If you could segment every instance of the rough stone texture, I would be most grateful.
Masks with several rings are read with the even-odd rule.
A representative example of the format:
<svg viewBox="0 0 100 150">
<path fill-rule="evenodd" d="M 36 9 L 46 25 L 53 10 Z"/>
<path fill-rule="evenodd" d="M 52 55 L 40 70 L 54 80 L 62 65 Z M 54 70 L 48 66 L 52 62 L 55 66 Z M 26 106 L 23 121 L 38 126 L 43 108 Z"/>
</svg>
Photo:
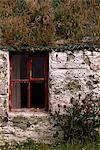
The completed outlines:
<svg viewBox="0 0 100 150">
<path fill-rule="evenodd" d="M 66 106 L 70 106 L 71 99 L 74 98 L 75 100 L 80 99 L 80 101 L 86 97 L 86 96 L 92 92 L 92 95 L 94 99 L 100 98 L 100 50 L 96 51 L 84 50 L 85 49 L 77 51 L 77 50 L 72 51 L 58 52 L 56 52 L 54 51 L 49 54 L 49 78 L 49 82 L 50 90 L 49 88 L 50 102 L 50 108 L 53 113 L 58 110 L 59 110 L 59 103 L 62 107 L 61 113 L 65 113 L 63 111 L 63 108 L 66 104 Z"/>
<path fill-rule="evenodd" d="M 15 143 L 22 142 L 28 139 L 31 139 L 38 142 L 53 143 L 51 142 L 60 141 L 58 140 L 62 139 L 62 130 L 61 132 L 59 128 L 59 134 L 58 131 L 57 133 L 58 129 L 54 127 L 54 120 L 51 118 L 49 113 L 45 112 L 39 112 L 39 110 L 34 112 L 28 112 L 30 111 L 22 112 L 10 112 L 9 109 L 9 82 L 10 76 L 9 72 L 10 72 L 9 52 L 7 52 L 7 49 L 4 49 L 0 51 L 0 145 L 1 145 L 7 142 L 11 143 Z"/>
<path fill-rule="evenodd" d="M 7 115 L 8 102 L 9 92 L 8 94 L 9 90 L 9 55 L 7 51 L 0 51 L 0 120 L 4 119 Z"/>
<path fill-rule="evenodd" d="M 64 105 L 68 106 L 72 105 L 70 103 L 72 98 L 81 100 L 87 97 L 88 94 L 92 93 L 94 99 L 100 98 L 100 49 L 90 49 L 70 50 L 65 48 L 60 50 L 59 52 L 59 49 L 50 50 L 49 57 L 49 110 L 53 113 L 59 110 L 59 105 L 62 106 L 60 111 L 64 114 Z M 9 77 L 9 51 L 8 53 L 6 49 L 0 51 L 0 145 L 5 143 L 6 142 L 12 143 L 17 142 L 21 142 L 26 140 L 29 139 L 39 142 L 51 143 L 52 142 L 61 140 L 63 137 L 62 131 L 57 127 L 54 127 L 54 121 L 51 117 L 49 113 L 45 112 L 9 112 Z"/>
<path fill-rule="evenodd" d="M 10 111 L 9 115 L 9 119 L 7 123 L 5 124 L 2 123 L 0 127 L 0 134 L 1 132 L 0 138 L 0 142 L 4 142 L 15 143 L 22 142 L 28 139 L 31 139 L 38 142 L 49 143 L 53 143 L 51 142 L 55 141 L 54 136 L 57 132 L 56 133 L 56 128 L 53 127 L 53 122 L 51 123 L 52 119 L 51 121 L 49 114 L 47 113 L 39 112 L 31 113 L 33 112 L 27 113 L 29 112 L 24 112 L 18 113 L 20 112 L 12 113 Z M 56 140 L 60 139 L 61 137 L 60 133 Z"/>
</svg>

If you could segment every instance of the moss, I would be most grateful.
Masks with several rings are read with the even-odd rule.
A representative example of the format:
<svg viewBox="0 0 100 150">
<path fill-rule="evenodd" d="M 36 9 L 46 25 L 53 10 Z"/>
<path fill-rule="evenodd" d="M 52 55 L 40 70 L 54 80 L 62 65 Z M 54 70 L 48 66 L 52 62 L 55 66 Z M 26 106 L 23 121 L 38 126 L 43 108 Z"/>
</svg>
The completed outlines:
<svg viewBox="0 0 100 150">
<path fill-rule="evenodd" d="M 94 79 L 94 75 L 89 75 L 89 79 L 92 80 Z"/>
<path fill-rule="evenodd" d="M 73 80 L 67 84 L 67 89 L 71 90 L 72 91 L 79 91 L 81 89 L 81 85 L 80 85 L 78 80 Z"/>
<path fill-rule="evenodd" d="M 55 89 L 54 92 L 56 95 L 59 94 L 61 94 L 61 89 Z"/>
<path fill-rule="evenodd" d="M 72 54 L 67 54 L 67 61 L 74 60 L 75 56 Z"/>
<path fill-rule="evenodd" d="M 93 88 L 94 88 L 92 82 L 91 81 L 87 81 L 86 83 L 86 87 L 87 85 L 91 91 Z"/>
<path fill-rule="evenodd" d="M 93 80 L 94 85 L 95 84 L 98 84 L 100 82 L 97 80 Z"/>
<path fill-rule="evenodd" d="M 91 64 L 90 60 L 88 56 L 87 55 L 84 59 L 85 63 L 90 66 Z"/>
<path fill-rule="evenodd" d="M 25 130 L 29 124 L 29 122 L 27 118 L 19 116 L 15 117 L 12 119 L 13 125 L 22 129 Z"/>
<path fill-rule="evenodd" d="M 0 44 L 0 50 L 3 51 L 16 52 L 14 51 L 23 52 L 25 51 L 26 52 L 34 52 L 38 51 L 42 52 L 40 51 L 49 52 L 55 51 L 58 52 L 64 52 L 69 51 L 74 52 L 72 51 L 87 50 L 92 52 L 94 51 L 99 52 L 100 46 L 100 45 L 96 45 L 82 44 L 69 44 L 65 45 L 58 45 L 60 46 L 56 45 L 45 45 L 47 46 L 39 45 L 33 45 L 27 46 L 17 47 L 17 48 L 6 45 L 7 46 L 1 46 Z"/>
</svg>

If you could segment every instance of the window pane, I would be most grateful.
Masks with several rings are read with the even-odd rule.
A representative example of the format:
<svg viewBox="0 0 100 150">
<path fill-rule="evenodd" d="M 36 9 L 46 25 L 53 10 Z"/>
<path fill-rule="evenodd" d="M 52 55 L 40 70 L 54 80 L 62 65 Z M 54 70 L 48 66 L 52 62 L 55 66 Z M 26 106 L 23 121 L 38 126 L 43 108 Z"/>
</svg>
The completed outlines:
<svg viewBox="0 0 100 150">
<path fill-rule="evenodd" d="M 31 107 L 38 108 L 44 108 L 45 106 L 45 86 L 44 82 L 36 83 L 32 82 L 31 85 L 31 91 L 30 95 L 31 93 L 30 98 L 30 107 L 33 108 Z"/>
<path fill-rule="evenodd" d="M 12 75 L 13 79 L 27 79 L 28 77 L 28 73 L 27 64 L 28 56 L 26 55 L 13 55 L 12 60 L 12 64 L 13 70 Z"/>
<path fill-rule="evenodd" d="M 27 91 L 28 87 L 28 83 L 13 83 L 12 98 L 12 108 L 27 108 L 28 104 L 27 106 L 28 96 L 28 89 Z"/>
<path fill-rule="evenodd" d="M 44 77 L 44 59 L 40 57 L 36 56 L 37 57 L 33 57 L 32 62 L 32 77 L 33 77 L 37 78 L 35 77 L 40 78 Z"/>
</svg>

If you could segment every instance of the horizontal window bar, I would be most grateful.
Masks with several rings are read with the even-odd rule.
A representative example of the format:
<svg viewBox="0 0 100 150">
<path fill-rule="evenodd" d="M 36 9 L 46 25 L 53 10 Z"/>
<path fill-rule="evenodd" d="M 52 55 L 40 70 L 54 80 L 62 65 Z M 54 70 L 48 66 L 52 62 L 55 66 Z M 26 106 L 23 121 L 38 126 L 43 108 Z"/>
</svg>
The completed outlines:
<svg viewBox="0 0 100 150">
<path fill-rule="evenodd" d="M 38 81 L 44 81 L 46 79 L 42 78 L 30 78 L 32 79 L 24 80 L 17 79 L 15 80 L 10 81 L 12 82 L 25 82 Z"/>
</svg>

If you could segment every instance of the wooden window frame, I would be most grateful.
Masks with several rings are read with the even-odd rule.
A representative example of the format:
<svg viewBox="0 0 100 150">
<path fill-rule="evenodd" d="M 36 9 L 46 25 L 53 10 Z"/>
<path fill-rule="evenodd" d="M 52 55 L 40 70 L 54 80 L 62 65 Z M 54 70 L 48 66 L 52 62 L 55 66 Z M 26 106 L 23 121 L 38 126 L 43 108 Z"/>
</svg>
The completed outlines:
<svg viewBox="0 0 100 150">
<path fill-rule="evenodd" d="M 18 52 L 20 53 L 18 53 L 14 52 L 10 53 L 10 87 L 9 100 L 10 104 L 9 102 L 9 108 L 11 112 L 13 108 L 12 107 L 12 97 L 13 83 L 28 83 L 28 105 L 27 107 L 30 112 L 30 84 L 32 81 L 37 82 L 44 82 L 45 84 L 45 105 L 44 110 L 47 111 L 48 111 L 48 76 L 49 66 L 48 68 L 49 64 L 49 57 L 48 53 L 35 53 L 37 54 L 33 53 L 29 52 L 30 53 L 24 53 Z M 12 56 L 17 55 L 25 55 L 27 54 L 28 56 L 28 67 L 27 65 L 28 69 L 28 79 L 13 79 L 12 76 L 13 67 L 11 66 L 13 66 L 12 63 Z M 32 77 L 31 72 L 32 74 L 32 56 L 36 56 L 35 55 L 40 57 L 43 58 L 45 63 L 44 64 L 44 77 L 42 78 L 36 78 Z M 21 107 L 20 109 L 22 109 Z"/>
</svg>

